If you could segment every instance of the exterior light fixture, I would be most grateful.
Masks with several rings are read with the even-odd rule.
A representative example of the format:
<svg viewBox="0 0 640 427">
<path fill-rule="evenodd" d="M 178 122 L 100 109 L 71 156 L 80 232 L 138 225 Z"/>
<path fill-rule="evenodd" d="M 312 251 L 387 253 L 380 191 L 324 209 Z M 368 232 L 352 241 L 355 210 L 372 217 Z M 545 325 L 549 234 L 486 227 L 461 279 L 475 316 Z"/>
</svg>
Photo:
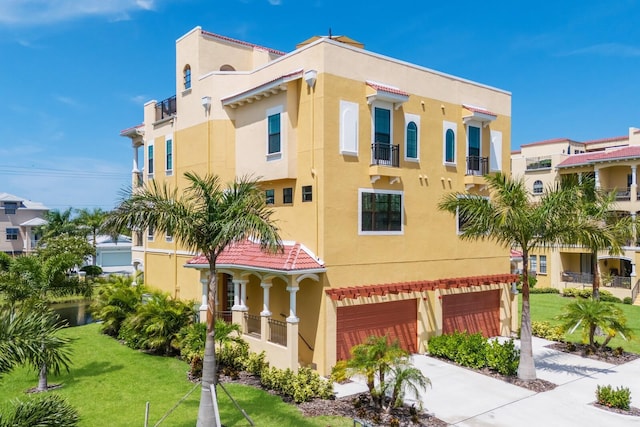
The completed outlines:
<svg viewBox="0 0 640 427">
<path fill-rule="evenodd" d="M 304 79 L 310 88 L 313 88 L 317 79 L 317 71 L 315 70 L 309 70 L 304 73 Z"/>
<path fill-rule="evenodd" d="M 208 111 L 211 105 L 211 97 L 209 96 L 203 96 L 202 99 L 202 106 Z"/>
</svg>

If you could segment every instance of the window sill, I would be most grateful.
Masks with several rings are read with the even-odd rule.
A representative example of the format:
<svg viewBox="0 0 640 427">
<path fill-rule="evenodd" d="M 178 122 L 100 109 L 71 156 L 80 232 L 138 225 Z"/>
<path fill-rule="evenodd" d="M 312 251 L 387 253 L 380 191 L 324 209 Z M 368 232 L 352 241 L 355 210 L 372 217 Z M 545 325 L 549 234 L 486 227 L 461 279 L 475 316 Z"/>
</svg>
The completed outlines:
<svg viewBox="0 0 640 427">
<path fill-rule="evenodd" d="M 192 92 L 192 88 L 188 88 L 188 89 L 183 90 L 181 94 L 183 95 L 181 96 L 185 96 L 188 95 Z"/>
<path fill-rule="evenodd" d="M 456 164 L 457 163 L 447 162 L 442 163 L 446 166 L 450 167 L 454 167 L 458 165 Z"/>
<path fill-rule="evenodd" d="M 271 161 L 280 160 L 282 157 L 282 153 L 280 152 L 276 152 L 278 153 L 271 153 L 266 155 L 266 159 L 267 161 Z"/>
<path fill-rule="evenodd" d="M 171 170 L 169 170 L 165 172 L 166 177 L 167 176 L 171 176 L 173 175 L 173 171 Z"/>
<path fill-rule="evenodd" d="M 403 230 L 397 231 L 364 231 L 360 230 L 358 234 L 360 235 L 367 236 L 371 236 L 390 235 L 404 235 L 404 234 Z"/>
<path fill-rule="evenodd" d="M 418 158 L 405 158 L 404 160 L 407 162 L 419 163 L 420 161 L 420 159 Z"/>
</svg>

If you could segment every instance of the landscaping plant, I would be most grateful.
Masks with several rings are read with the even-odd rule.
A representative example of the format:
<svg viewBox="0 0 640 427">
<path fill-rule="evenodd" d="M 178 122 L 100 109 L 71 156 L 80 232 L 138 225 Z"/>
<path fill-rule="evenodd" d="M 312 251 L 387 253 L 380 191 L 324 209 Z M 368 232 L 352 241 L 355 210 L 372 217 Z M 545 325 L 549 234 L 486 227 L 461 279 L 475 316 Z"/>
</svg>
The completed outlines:
<svg viewBox="0 0 640 427">
<path fill-rule="evenodd" d="M 630 410 L 630 402 L 631 400 L 629 388 L 623 387 L 617 387 L 614 390 L 611 385 L 603 386 L 597 385 L 596 395 L 597 403 L 609 407 L 626 410 Z"/>
</svg>

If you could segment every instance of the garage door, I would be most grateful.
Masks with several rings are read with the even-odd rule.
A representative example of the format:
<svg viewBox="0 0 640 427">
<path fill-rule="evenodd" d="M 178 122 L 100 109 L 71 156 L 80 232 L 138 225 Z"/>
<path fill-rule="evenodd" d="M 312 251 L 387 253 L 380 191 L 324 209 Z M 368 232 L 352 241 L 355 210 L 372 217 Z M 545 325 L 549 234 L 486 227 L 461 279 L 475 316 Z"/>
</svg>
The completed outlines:
<svg viewBox="0 0 640 427">
<path fill-rule="evenodd" d="M 398 340 L 402 348 L 412 353 L 417 353 L 417 299 L 345 307 L 338 307 L 337 312 L 337 360 L 349 359 L 351 347 L 364 342 L 370 335 L 381 336 L 387 335 L 393 340 Z"/>
<path fill-rule="evenodd" d="M 447 295 L 443 296 L 442 301 L 443 307 L 443 334 L 450 333 L 456 331 L 474 333 L 480 332 L 486 337 L 498 336 L 500 333 L 500 290 L 493 290 L 489 291 L 475 292 L 461 294 Z"/>
</svg>

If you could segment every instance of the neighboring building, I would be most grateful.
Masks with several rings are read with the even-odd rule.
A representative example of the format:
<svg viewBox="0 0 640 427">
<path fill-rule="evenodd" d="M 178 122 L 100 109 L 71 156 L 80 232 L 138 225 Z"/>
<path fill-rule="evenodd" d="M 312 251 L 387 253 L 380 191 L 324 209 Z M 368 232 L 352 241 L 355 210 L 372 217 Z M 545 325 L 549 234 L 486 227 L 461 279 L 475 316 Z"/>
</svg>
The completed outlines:
<svg viewBox="0 0 640 427">
<path fill-rule="evenodd" d="M 216 306 L 221 315 L 242 325 L 244 337 L 255 351 L 265 350 L 272 365 L 282 367 L 312 366 L 325 375 L 338 360 L 348 357 L 350 348 L 372 334 L 389 334 L 410 351 L 425 351 L 429 336 L 464 329 L 489 335 L 510 335 L 517 327 L 517 300 L 511 292 L 510 251 L 489 242 L 464 242 L 459 239 L 457 219 L 437 209 L 438 202 L 449 192 L 466 190 L 488 196 L 484 175 L 496 171 L 509 172 L 511 93 L 364 50 L 363 45 L 346 37 L 314 37 L 298 45 L 294 51 L 286 53 L 194 29 L 176 41 L 176 96 L 145 104 L 143 124 L 121 131 L 134 145 L 132 187 L 154 179 L 184 186 L 183 173 L 218 174 L 224 182 L 248 174 L 259 178 L 286 243 L 283 255 L 263 255 L 251 241 L 230 247 L 217 261 L 220 287 Z M 144 269 L 145 282 L 183 299 L 197 300 L 206 310 L 207 261 L 178 247 L 173 237 L 145 230 L 134 235 L 133 264 Z M 139 148 L 143 151 L 143 162 L 139 163 Z"/>
<path fill-rule="evenodd" d="M 48 208 L 41 203 L 35 202 L 7 193 L 0 193 L 0 231 L 2 235 L 0 239 L 0 251 L 15 255 L 28 253 L 34 250 L 39 239 L 39 235 L 36 232 L 37 227 L 47 223 L 45 219 Z"/>
<path fill-rule="evenodd" d="M 547 186 L 558 184 L 562 176 L 593 177 L 597 188 L 616 193 L 616 202 L 615 211 L 622 215 L 629 215 L 635 218 L 640 209 L 640 194 L 638 190 L 637 170 L 640 165 L 640 129 L 630 128 L 628 135 L 582 142 L 562 138 L 522 145 L 520 150 L 512 152 L 511 159 L 513 177 L 523 177 L 533 197 L 539 197 Z M 529 266 L 536 274 L 538 286 L 552 286 L 560 289 L 569 288 L 591 288 L 593 276 L 591 264 L 592 256 L 587 249 L 580 247 L 564 247 L 538 251 L 530 255 Z M 623 254 L 613 256 L 604 250 L 598 256 L 598 268 L 601 273 L 603 288 L 621 298 L 630 297 L 639 305 L 638 292 L 640 285 L 637 279 L 636 265 L 640 259 L 640 246 L 636 240 L 625 245 Z"/>
<path fill-rule="evenodd" d="M 96 238 L 96 265 L 101 267 L 104 274 L 113 274 L 130 275 L 134 273 L 134 268 L 132 264 L 132 241 L 130 237 L 123 235 L 119 235 L 115 240 L 112 236 L 104 235 L 98 235 Z M 93 245 L 93 240 L 91 237 L 88 242 Z M 91 265 L 91 258 L 86 264 Z"/>
</svg>

